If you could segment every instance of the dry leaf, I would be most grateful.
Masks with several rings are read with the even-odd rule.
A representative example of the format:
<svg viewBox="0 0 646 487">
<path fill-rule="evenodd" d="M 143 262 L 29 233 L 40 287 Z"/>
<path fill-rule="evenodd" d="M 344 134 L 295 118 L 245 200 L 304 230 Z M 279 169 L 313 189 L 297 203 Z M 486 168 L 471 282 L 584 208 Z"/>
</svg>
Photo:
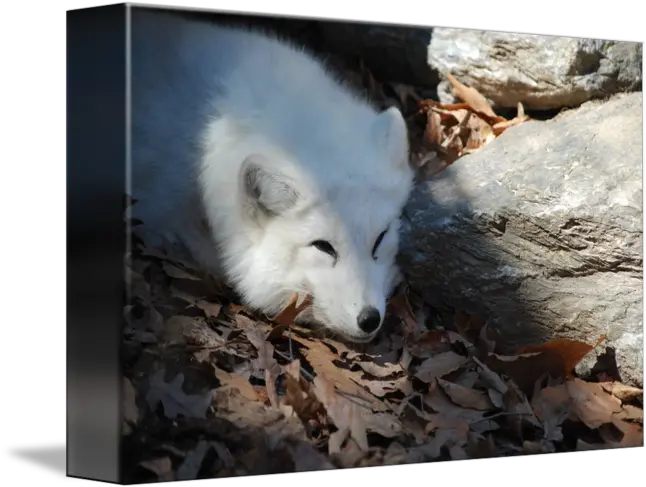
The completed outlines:
<svg viewBox="0 0 646 487">
<path fill-rule="evenodd" d="M 497 456 L 496 446 L 492 435 L 487 435 L 486 437 L 477 433 L 469 432 L 468 437 L 467 449 L 470 458 L 475 459 L 491 458 Z"/>
<path fill-rule="evenodd" d="M 210 445 L 205 441 L 200 441 L 196 447 L 187 454 L 184 460 L 177 470 L 177 480 L 196 480 L 198 474 L 205 456 L 210 447 Z"/>
<path fill-rule="evenodd" d="M 133 386 L 130 380 L 124 377 L 123 382 L 123 416 L 125 421 L 135 424 L 138 422 L 139 415 L 139 411 L 136 404 L 136 391 Z"/>
<path fill-rule="evenodd" d="M 401 319 L 404 324 L 407 334 L 416 335 L 420 328 L 415 316 L 411 309 L 409 301 L 404 293 L 400 293 L 391 297 L 388 302 L 388 306 L 395 316 Z"/>
<path fill-rule="evenodd" d="M 521 117 L 516 117 L 510 120 L 506 120 L 496 123 L 492 127 L 492 132 L 496 137 L 500 135 L 509 128 L 520 124 L 529 120 L 530 118 L 525 115 Z"/>
<path fill-rule="evenodd" d="M 602 382 L 600 384 L 603 389 L 609 393 L 610 393 L 625 403 L 643 397 L 643 390 L 617 382 Z"/>
<path fill-rule="evenodd" d="M 572 414 L 575 415 L 587 426 L 592 429 L 597 428 L 603 424 L 613 422 L 613 415 L 622 411 L 621 401 L 604 391 L 602 387 L 597 383 L 588 383 L 578 379 L 574 379 L 565 383 L 565 385 L 571 400 L 572 408 Z"/>
<path fill-rule="evenodd" d="M 300 360 L 297 359 L 283 367 L 285 374 L 285 386 L 286 392 L 283 400 L 283 404 L 292 408 L 295 413 L 303 420 L 315 418 L 321 410 L 321 405 L 315 395 L 311 390 L 310 384 L 301 377 L 300 372 Z"/>
<path fill-rule="evenodd" d="M 536 382 L 544 376 L 548 376 L 554 378 L 560 378 L 564 377 L 566 368 L 563 355 L 558 350 L 552 349 L 546 349 L 539 352 L 527 353 L 516 355 L 502 355 L 493 353 L 489 353 L 486 358 L 486 365 L 493 371 L 499 374 L 503 374 L 511 378 L 521 389 L 526 394 L 530 394 L 533 390 Z"/>
<path fill-rule="evenodd" d="M 139 463 L 140 466 L 153 473 L 157 475 L 159 481 L 171 481 L 175 480 L 175 476 L 172 469 L 172 463 L 169 457 L 163 457 L 150 460 L 143 461 Z"/>
<path fill-rule="evenodd" d="M 172 264 L 166 261 L 165 260 L 162 264 L 165 273 L 170 277 L 176 279 L 180 279 L 193 280 L 197 281 L 201 280 L 200 278 L 187 272 Z"/>
<path fill-rule="evenodd" d="M 217 318 L 222 310 L 222 305 L 218 303 L 213 303 L 203 300 L 199 300 L 194 304 L 203 311 L 207 317 Z"/>
<path fill-rule="evenodd" d="M 437 382 L 452 401 L 458 405 L 463 407 L 485 411 L 492 409 L 493 405 L 485 392 L 462 386 L 458 384 L 446 381 L 438 378 Z"/>
<path fill-rule="evenodd" d="M 437 146 L 441 145 L 443 138 L 441 115 L 436 111 L 430 109 L 427 113 L 427 123 L 425 129 L 424 138 L 427 142 L 433 146 Z"/>
<path fill-rule="evenodd" d="M 295 293 L 294 295 L 289 303 L 279 314 L 272 318 L 272 321 L 280 325 L 291 326 L 298 315 L 306 309 L 310 307 L 312 303 L 312 296 L 303 296 Z"/>
<path fill-rule="evenodd" d="M 448 73 L 447 77 L 452 85 L 456 97 L 463 100 L 465 102 L 478 114 L 485 117 L 489 121 L 495 123 L 505 121 L 504 117 L 497 116 L 484 96 L 478 92 L 475 88 L 469 87 L 458 81 L 452 74 Z"/>
<path fill-rule="evenodd" d="M 490 387 L 491 387 L 499 393 L 504 394 L 507 392 L 508 388 L 497 373 L 494 372 L 476 357 L 471 358 L 478 366 L 480 371 L 480 375 L 483 381 Z"/>
<path fill-rule="evenodd" d="M 201 395 L 188 395 L 183 391 L 182 386 L 184 380 L 184 376 L 181 372 L 169 383 L 164 382 L 165 369 L 160 369 L 151 377 L 149 390 L 146 398 L 150 407 L 154 410 L 157 404 L 161 402 L 164 408 L 164 413 L 166 417 L 173 419 L 181 415 L 188 417 L 206 418 L 206 413 L 212 401 L 212 392 L 209 391 Z"/>
<path fill-rule="evenodd" d="M 466 422 L 467 425 L 476 422 L 481 421 L 484 417 L 484 412 L 473 409 L 461 407 L 450 400 L 449 398 L 437 384 L 437 382 L 433 382 L 428 393 L 424 397 L 424 404 L 440 415 L 441 418 L 458 418 Z M 437 418 L 436 416 L 430 415 L 433 417 Z"/>
<path fill-rule="evenodd" d="M 317 376 L 314 380 L 314 387 L 315 393 L 318 399 L 324 406 L 330 418 L 339 429 L 349 431 L 352 437 L 363 451 L 368 451 L 368 447 L 366 428 L 358 409 L 357 405 L 339 396 L 334 390 L 334 384 L 328 381 L 323 376 Z"/>
<path fill-rule="evenodd" d="M 427 359 L 420 365 L 414 376 L 426 383 L 432 382 L 435 378 L 440 378 L 458 369 L 467 362 L 467 358 L 452 351 L 448 351 L 443 353 L 438 354 Z"/>
<path fill-rule="evenodd" d="M 606 424 L 599 428 L 599 431 L 602 438 L 607 445 L 613 448 L 642 447 L 643 445 L 643 427 L 640 425 L 623 421 L 615 421 L 611 424 Z M 620 438 L 616 438 L 619 436 L 610 430 L 615 429 L 619 434 Z"/>
<path fill-rule="evenodd" d="M 485 321 L 474 315 L 468 315 L 458 311 L 454 314 L 453 323 L 457 331 L 468 340 L 475 341 L 480 335 L 481 329 L 485 326 Z"/>
<path fill-rule="evenodd" d="M 303 344 L 306 348 L 301 350 L 305 358 L 315 371 L 317 375 L 323 377 L 330 382 L 341 391 L 350 394 L 371 407 L 374 411 L 382 411 L 386 409 L 385 405 L 375 397 L 367 392 L 367 391 L 357 383 L 362 381 L 361 376 L 364 375 L 360 372 L 355 372 L 337 367 L 333 362 L 340 360 L 339 356 L 331 352 L 326 345 L 318 341 L 313 341 L 294 335 L 293 340 Z"/>
<path fill-rule="evenodd" d="M 280 366 L 276 361 L 274 357 L 274 347 L 268 342 L 265 339 L 259 331 L 255 330 L 246 330 L 246 335 L 258 352 L 258 358 L 253 362 L 255 367 L 260 370 L 264 370 L 265 385 L 268 397 L 271 404 L 274 408 L 279 408 L 279 402 L 275 384 L 276 380 L 282 371 Z"/>
<path fill-rule="evenodd" d="M 606 340 L 606 336 L 601 336 L 593 346 L 586 343 L 574 340 L 559 338 L 537 346 L 528 346 L 521 349 L 520 354 L 529 354 L 545 352 L 555 352 L 561 356 L 563 367 L 563 375 L 568 377 L 572 375 L 577 364 L 590 352 Z"/>
<path fill-rule="evenodd" d="M 240 392 L 242 396 L 250 400 L 258 400 L 258 396 L 253 387 L 246 378 L 237 374 L 227 372 L 213 365 L 215 375 L 221 383 L 222 385 L 219 389 L 221 390 L 234 389 Z"/>
<path fill-rule="evenodd" d="M 451 344 L 454 340 L 448 331 L 440 330 L 431 330 L 421 334 L 416 340 L 406 339 L 406 348 L 405 348 L 410 355 L 417 358 L 425 359 L 451 350 Z"/>
<path fill-rule="evenodd" d="M 294 462 L 296 472 L 316 471 L 327 470 L 336 468 L 327 458 L 308 443 L 302 441 L 298 441 L 295 446 L 289 446 L 288 448 Z"/>
</svg>

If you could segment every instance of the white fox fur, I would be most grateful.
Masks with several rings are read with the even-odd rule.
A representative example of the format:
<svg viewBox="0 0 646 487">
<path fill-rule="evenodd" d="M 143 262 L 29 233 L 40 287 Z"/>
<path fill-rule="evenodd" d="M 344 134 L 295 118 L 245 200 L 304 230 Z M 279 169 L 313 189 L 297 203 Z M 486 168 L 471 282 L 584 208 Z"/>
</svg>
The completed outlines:
<svg viewBox="0 0 646 487">
<path fill-rule="evenodd" d="M 411 189 L 414 174 L 408 163 L 408 141 L 406 125 L 399 111 L 394 108 L 379 112 L 333 78 L 316 58 L 291 44 L 259 33 L 188 20 L 154 11 L 133 9 L 131 20 L 132 58 L 131 99 L 132 195 L 137 200 L 132 215 L 142 220 L 149 241 L 155 233 L 184 243 L 204 267 L 227 278 L 248 306 L 270 314 L 282 310 L 296 291 L 313 295 L 310 320 L 353 341 L 370 341 L 376 334 L 385 314 L 386 301 L 399 275 L 397 265 L 399 216 Z M 361 316 L 372 308 L 372 325 L 360 327 Z M 378 236 L 387 229 L 380 244 L 372 255 Z M 333 251 L 324 244 L 311 244 L 322 240 L 331 244 Z"/>
</svg>

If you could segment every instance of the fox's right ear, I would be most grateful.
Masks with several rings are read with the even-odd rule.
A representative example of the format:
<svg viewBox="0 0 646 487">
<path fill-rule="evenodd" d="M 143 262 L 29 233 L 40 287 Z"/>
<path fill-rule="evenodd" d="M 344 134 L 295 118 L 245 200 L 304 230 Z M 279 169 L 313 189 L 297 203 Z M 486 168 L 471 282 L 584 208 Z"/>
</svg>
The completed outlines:
<svg viewBox="0 0 646 487">
<path fill-rule="evenodd" d="M 265 217 L 275 217 L 294 207 L 298 200 L 299 194 L 295 187 L 295 182 L 279 170 L 269 165 L 264 157 L 260 155 L 251 155 L 244 160 L 240 170 L 240 180 L 243 204 L 247 213 L 254 218 Z"/>
</svg>

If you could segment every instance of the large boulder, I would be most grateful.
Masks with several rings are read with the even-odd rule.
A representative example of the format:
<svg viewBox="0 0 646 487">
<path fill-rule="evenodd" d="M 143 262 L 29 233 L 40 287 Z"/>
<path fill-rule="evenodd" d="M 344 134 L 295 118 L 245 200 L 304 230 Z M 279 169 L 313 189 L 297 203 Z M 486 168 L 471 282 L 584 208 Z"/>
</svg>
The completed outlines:
<svg viewBox="0 0 646 487">
<path fill-rule="evenodd" d="M 554 109 L 578 106 L 584 102 L 618 93 L 642 90 L 642 43 L 525 34 L 445 28 L 435 28 L 428 49 L 428 63 L 445 76 L 449 72 L 462 82 L 475 88 L 484 95 L 497 107 L 515 107 L 519 101 L 530 109 Z M 444 79 L 438 88 L 438 95 L 443 102 L 454 102 L 450 84 Z"/>
<path fill-rule="evenodd" d="M 434 89 L 439 81 L 438 73 L 427 64 L 427 51 L 432 32 L 431 28 L 340 22 L 320 22 L 321 43 L 325 50 L 348 56 L 359 57 L 379 80 L 388 82 L 409 84 Z"/>
<path fill-rule="evenodd" d="M 418 184 L 404 212 L 400 261 L 412 289 L 436 308 L 449 307 L 490 320 L 503 343 L 511 346 L 537 344 L 559 336 L 592 342 L 602 335 L 609 337 L 599 360 L 614 355 L 622 381 L 641 387 L 643 382 L 642 268 L 642 93 L 618 95 L 605 102 L 590 102 L 546 122 L 532 121 L 513 127 L 481 150 L 459 160 L 431 180 Z"/>
</svg>

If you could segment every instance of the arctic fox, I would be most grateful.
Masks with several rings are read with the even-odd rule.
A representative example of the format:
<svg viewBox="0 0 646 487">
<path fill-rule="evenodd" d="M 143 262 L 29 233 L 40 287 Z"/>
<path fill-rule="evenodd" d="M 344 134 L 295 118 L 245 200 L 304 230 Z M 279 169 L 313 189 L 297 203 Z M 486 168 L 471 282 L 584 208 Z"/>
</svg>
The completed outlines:
<svg viewBox="0 0 646 487">
<path fill-rule="evenodd" d="M 149 240 L 155 233 L 184 243 L 206 270 L 226 278 L 249 307 L 269 314 L 281 311 L 297 291 L 313 297 L 308 321 L 357 343 L 373 340 L 383 321 L 387 299 L 400 276 L 397 264 L 399 218 L 413 184 L 413 171 L 408 162 L 408 135 L 403 117 L 395 107 L 379 111 L 332 76 L 320 61 L 294 44 L 263 33 L 189 20 L 159 11 L 131 9 L 131 191 L 136 201 L 133 215 L 141 220 Z"/>
</svg>

